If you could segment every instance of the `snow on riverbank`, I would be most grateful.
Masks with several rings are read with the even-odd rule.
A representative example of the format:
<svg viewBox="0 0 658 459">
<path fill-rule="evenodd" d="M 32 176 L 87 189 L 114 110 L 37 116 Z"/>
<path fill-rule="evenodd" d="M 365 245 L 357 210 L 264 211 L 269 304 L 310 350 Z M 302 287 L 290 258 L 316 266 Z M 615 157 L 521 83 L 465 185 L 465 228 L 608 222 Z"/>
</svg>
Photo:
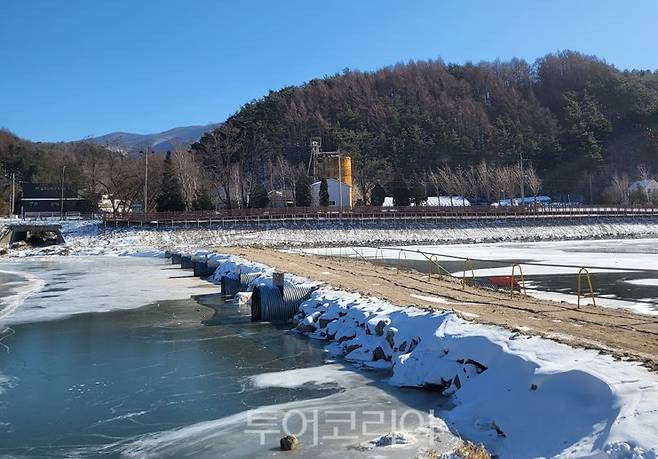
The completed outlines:
<svg viewBox="0 0 658 459">
<path fill-rule="evenodd" d="M 391 385 L 430 388 L 452 398 L 456 407 L 439 414 L 455 432 L 471 440 L 484 443 L 490 451 L 503 457 L 594 457 L 655 459 L 658 450 L 658 377 L 638 364 L 618 361 L 594 351 L 576 349 L 539 337 L 529 337 L 500 328 L 467 322 L 450 312 L 431 312 L 393 306 L 381 300 L 321 287 L 299 309 L 297 331 L 313 338 L 327 341 L 329 351 L 361 366 L 391 369 Z M 239 264 L 239 258 L 230 262 Z"/>
<path fill-rule="evenodd" d="M 317 222 L 305 223 L 234 225 L 205 227 L 192 224 L 187 228 L 178 226 L 174 229 L 165 226 L 159 229 L 134 227 L 126 228 L 104 228 L 100 222 L 86 221 L 64 221 L 63 232 L 67 246 L 15 252 L 16 254 L 53 253 L 90 255 L 99 254 L 122 254 L 155 249 L 173 249 L 189 251 L 207 248 L 245 244 L 282 247 L 317 246 L 382 245 L 425 243 L 440 243 L 451 244 L 463 242 L 534 241 L 564 239 L 590 239 L 611 238 L 658 237 L 658 218 L 609 218 L 506 219 L 496 220 L 455 220 L 388 222 Z"/>
</svg>

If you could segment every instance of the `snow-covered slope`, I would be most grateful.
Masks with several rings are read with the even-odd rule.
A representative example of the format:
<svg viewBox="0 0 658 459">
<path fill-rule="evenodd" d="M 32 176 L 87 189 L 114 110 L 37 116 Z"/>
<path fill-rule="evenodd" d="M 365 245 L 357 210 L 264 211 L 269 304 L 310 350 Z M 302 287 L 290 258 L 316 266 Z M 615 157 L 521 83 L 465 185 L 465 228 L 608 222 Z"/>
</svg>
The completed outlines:
<svg viewBox="0 0 658 459">
<path fill-rule="evenodd" d="M 189 227 L 131 228 L 104 228 L 100 222 L 90 221 L 66 221 L 62 231 L 67 242 L 66 247 L 54 247 L 43 250 L 23 252 L 27 254 L 64 252 L 83 255 L 131 253 L 136 251 L 157 249 L 200 250 L 212 247 L 244 245 L 256 245 L 280 247 L 318 247 L 426 244 L 446 244 L 485 242 L 530 241 L 615 238 L 658 237 L 658 219 L 618 218 L 587 218 L 574 221 L 565 219 L 547 220 L 483 220 L 426 222 L 359 222 L 339 224 L 334 223 L 234 225 L 197 226 L 194 222 L 190 222 Z"/>
</svg>

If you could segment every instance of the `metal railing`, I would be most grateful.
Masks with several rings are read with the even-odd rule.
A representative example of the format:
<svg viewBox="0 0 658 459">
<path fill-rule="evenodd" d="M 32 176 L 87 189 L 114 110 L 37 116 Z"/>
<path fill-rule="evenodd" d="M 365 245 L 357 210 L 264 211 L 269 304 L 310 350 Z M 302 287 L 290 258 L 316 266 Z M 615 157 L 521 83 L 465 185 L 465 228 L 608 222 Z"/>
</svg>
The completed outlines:
<svg viewBox="0 0 658 459">
<path fill-rule="evenodd" d="M 658 216 L 658 207 L 585 206 L 573 207 L 544 207 L 522 206 L 497 207 L 487 206 L 469 206 L 439 207 L 421 206 L 399 207 L 371 207 L 363 206 L 344 210 L 329 208 L 305 207 L 250 209 L 241 209 L 210 211 L 131 213 L 125 214 L 101 213 L 101 217 L 107 226 L 143 225 L 160 226 L 220 224 L 237 222 L 312 221 L 353 221 L 402 220 L 406 221 L 436 219 L 525 218 L 542 218 L 588 216 Z"/>
<path fill-rule="evenodd" d="M 456 255 L 395 247 L 378 246 L 374 247 L 348 248 L 325 248 L 324 252 L 316 252 L 317 255 L 330 258 L 357 258 L 377 264 L 383 264 L 386 259 L 391 260 L 395 267 L 397 274 L 401 271 L 412 272 L 411 261 L 423 262 L 423 260 L 412 260 L 407 257 L 407 253 L 422 255 L 425 259 L 426 263 L 422 279 L 427 282 L 432 282 L 432 278 L 438 279 L 445 278 L 457 281 L 463 289 L 470 287 L 509 292 L 510 298 L 514 298 L 515 294 L 522 296 L 528 296 L 525 277 L 522 269 L 522 265 L 531 266 L 567 268 L 577 270 L 575 295 L 577 299 L 576 307 L 580 308 L 582 298 L 592 299 L 592 306 L 596 306 L 596 293 L 589 270 L 593 270 L 625 272 L 638 272 L 658 275 L 658 270 L 625 267 L 591 266 L 585 266 L 536 262 L 517 262 L 511 263 L 507 261 L 466 257 Z M 503 267 L 508 267 L 512 270 L 510 276 L 498 276 L 480 277 L 476 276 L 477 269 L 473 263 L 497 264 Z M 464 262 L 463 271 L 457 276 L 441 265 L 441 258 Z M 384 257 L 385 251 L 393 253 L 391 257 Z M 583 275 L 586 282 L 586 291 L 583 287 Z M 370 251 L 373 255 L 368 255 L 363 249 Z M 497 282 L 493 282 L 494 277 Z"/>
</svg>

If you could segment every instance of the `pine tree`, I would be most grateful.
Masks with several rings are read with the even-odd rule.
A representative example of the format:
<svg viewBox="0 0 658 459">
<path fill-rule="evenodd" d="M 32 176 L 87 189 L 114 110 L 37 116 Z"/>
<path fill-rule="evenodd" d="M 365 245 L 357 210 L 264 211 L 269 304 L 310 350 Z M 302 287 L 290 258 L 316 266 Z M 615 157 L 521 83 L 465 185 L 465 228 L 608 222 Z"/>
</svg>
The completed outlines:
<svg viewBox="0 0 658 459">
<path fill-rule="evenodd" d="M 393 201 L 395 206 L 410 206 L 410 191 L 406 183 L 400 175 L 395 180 L 392 187 Z"/>
<path fill-rule="evenodd" d="M 308 178 L 305 176 L 301 176 L 297 181 L 295 188 L 295 203 L 297 207 L 307 207 L 311 206 L 312 200 L 310 185 Z"/>
<path fill-rule="evenodd" d="M 208 191 L 205 187 L 201 187 L 196 193 L 193 202 L 192 201 L 193 210 L 214 210 L 214 205 L 212 199 Z"/>
<path fill-rule="evenodd" d="M 256 185 L 252 190 L 250 194 L 249 201 L 249 208 L 266 208 L 269 204 L 269 197 L 267 192 L 265 188 L 261 185 Z"/>
<path fill-rule="evenodd" d="M 372 206 L 381 207 L 385 200 L 386 194 L 386 190 L 382 187 L 380 183 L 376 183 L 371 192 L 370 202 Z"/>
<path fill-rule="evenodd" d="M 328 207 L 329 205 L 330 198 L 328 188 L 328 183 L 326 178 L 322 178 L 320 185 L 319 194 L 319 203 L 321 207 Z"/>
<path fill-rule="evenodd" d="M 415 179 L 411 182 L 410 189 L 410 200 L 415 204 L 413 205 L 419 206 L 423 204 L 427 199 L 425 187 L 421 182 Z"/>
<path fill-rule="evenodd" d="M 174 173 L 171 157 L 171 153 L 167 152 L 164 163 L 162 190 L 156 201 L 158 211 L 181 211 L 185 210 L 185 204 L 180 185 Z"/>
</svg>

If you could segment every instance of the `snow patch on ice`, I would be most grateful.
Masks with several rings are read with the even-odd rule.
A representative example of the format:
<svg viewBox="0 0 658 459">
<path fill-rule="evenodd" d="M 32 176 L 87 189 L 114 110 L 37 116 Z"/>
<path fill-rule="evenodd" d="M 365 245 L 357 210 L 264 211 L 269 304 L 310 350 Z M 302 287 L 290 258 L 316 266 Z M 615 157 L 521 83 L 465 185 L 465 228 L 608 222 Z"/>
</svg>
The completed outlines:
<svg viewBox="0 0 658 459">
<path fill-rule="evenodd" d="M 251 385 L 257 388 L 279 387 L 282 388 L 298 388 L 309 384 L 318 385 L 324 385 L 341 383 L 342 388 L 356 378 L 354 372 L 346 370 L 344 366 L 336 364 L 330 364 L 314 367 L 259 374 L 248 378 Z"/>
<path fill-rule="evenodd" d="M 367 443 L 371 448 L 380 447 L 385 447 L 383 448 L 391 447 L 408 445 L 416 442 L 416 438 L 409 434 L 402 432 L 392 432 L 380 436 Z"/>
<path fill-rule="evenodd" d="M 8 271 L 0 271 L 1 272 L 23 277 L 26 281 L 24 284 L 12 294 L 5 297 L 0 301 L 3 307 L 0 311 L 0 332 L 3 323 L 8 322 L 8 318 L 29 298 L 44 288 L 45 282 L 43 279 L 37 276 L 26 272 Z"/>
<path fill-rule="evenodd" d="M 6 375 L 2 373 L 0 373 L 0 395 L 1 395 L 7 392 L 7 390 L 11 389 L 16 386 L 18 382 L 18 378 L 16 377 Z"/>
<path fill-rule="evenodd" d="M 642 279 L 626 280 L 627 283 L 635 285 L 646 286 L 658 286 L 658 279 L 653 278 L 655 279 Z"/>
</svg>

